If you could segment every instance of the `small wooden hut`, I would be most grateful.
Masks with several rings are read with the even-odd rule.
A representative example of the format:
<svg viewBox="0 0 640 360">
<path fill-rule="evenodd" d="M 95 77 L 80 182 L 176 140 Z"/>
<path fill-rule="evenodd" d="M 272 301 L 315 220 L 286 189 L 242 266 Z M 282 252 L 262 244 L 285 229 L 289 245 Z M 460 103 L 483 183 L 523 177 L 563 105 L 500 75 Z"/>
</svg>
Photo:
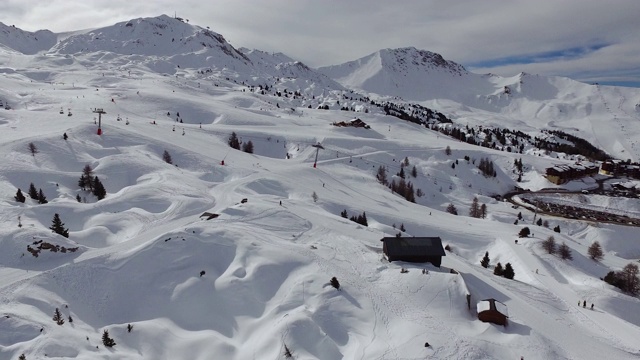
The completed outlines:
<svg viewBox="0 0 640 360">
<path fill-rule="evenodd" d="M 492 298 L 483 300 L 477 303 L 477 307 L 478 319 L 484 322 L 488 322 L 496 324 L 505 326 L 507 325 L 508 311 L 506 305 Z"/>
</svg>

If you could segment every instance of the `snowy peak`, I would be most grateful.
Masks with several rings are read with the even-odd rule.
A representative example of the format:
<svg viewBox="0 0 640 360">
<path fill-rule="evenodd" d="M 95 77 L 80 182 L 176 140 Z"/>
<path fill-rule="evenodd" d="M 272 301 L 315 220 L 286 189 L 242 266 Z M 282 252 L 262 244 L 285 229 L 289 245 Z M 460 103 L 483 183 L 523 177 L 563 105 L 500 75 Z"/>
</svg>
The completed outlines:
<svg viewBox="0 0 640 360">
<path fill-rule="evenodd" d="M 232 58 L 246 63 L 250 62 L 246 56 L 237 50 L 226 41 L 222 35 L 201 27 L 188 24 L 182 19 L 162 15 L 157 17 L 147 18 L 140 18 L 118 23 L 112 26 L 92 30 L 82 34 L 70 36 L 54 47 L 54 51 L 63 54 L 69 54 L 104 51 L 127 55 L 171 56 L 179 54 L 204 53 L 219 51 Z"/>
<path fill-rule="evenodd" d="M 413 47 L 405 47 L 407 48 L 389 49 L 385 49 L 378 52 L 382 67 L 390 69 L 396 72 L 407 73 L 418 71 L 446 71 L 456 75 L 467 73 L 466 69 L 461 65 L 454 62 L 446 60 L 439 54 L 424 50 L 419 50 Z"/>
<path fill-rule="evenodd" d="M 290 57 L 280 52 L 275 53 L 271 53 L 255 49 L 240 48 L 239 51 L 246 55 L 254 66 L 260 73 L 267 74 L 273 77 L 280 78 L 285 78 L 290 82 L 294 80 L 300 84 L 297 85 L 302 86 L 302 82 L 307 82 L 314 83 L 324 88 L 336 90 L 345 90 L 343 86 L 327 76 L 309 67 L 305 64 Z M 285 81 L 283 79 L 279 82 Z"/>
<path fill-rule="evenodd" d="M 451 61 L 446 60 L 439 54 L 411 47 L 394 49 L 383 49 L 362 58 L 339 65 L 324 67 L 318 70 L 349 88 L 354 88 L 383 95 L 399 96 L 411 100 L 422 100 L 436 98 L 444 92 L 448 93 L 450 89 L 443 89 L 441 84 L 451 84 L 455 88 L 459 88 L 460 78 L 467 78 L 470 74 L 463 66 Z M 458 92 L 454 89 L 450 90 L 452 94 Z"/>
<path fill-rule="evenodd" d="M 6 25 L 0 22 L 0 47 L 5 47 L 24 54 L 30 55 L 50 49 L 56 42 L 56 35 L 52 32 L 48 30 L 41 30 L 34 32 L 25 31 L 15 27 Z"/>
</svg>

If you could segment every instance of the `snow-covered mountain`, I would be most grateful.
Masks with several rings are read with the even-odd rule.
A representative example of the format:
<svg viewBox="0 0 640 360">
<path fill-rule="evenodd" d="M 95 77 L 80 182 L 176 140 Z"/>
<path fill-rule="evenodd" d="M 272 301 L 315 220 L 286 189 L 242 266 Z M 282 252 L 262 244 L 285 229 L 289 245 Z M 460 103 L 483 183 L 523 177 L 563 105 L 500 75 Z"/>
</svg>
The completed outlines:
<svg viewBox="0 0 640 360">
<path fill-rule="evenodd" d="M 184 22 L 177 19 L 163 15 L 155 18 L 141 18 L 118 23 L 114 25 L 89 31 L 85 33 L 71 36 L 58 43 L 50 50 L 55 53 L 66 54 L 72 54 L 92 52 L 111 52 L 116 54 L 129 55 L 162 56 L 171 57 L 179 55 L 204 54 L 208 55 L 222 53 L 239 62 L 248 63 L 248 59 L 227 42 L 222 35 Z"/>
<path fill-rule="evenodd" d="M 50 49 L 56 42 L 57 36 L 49 30 L 41 30 L 34 32 L 25 31 L 15 27 L 6 25 L 0 22 L 0 48 L 10 49 L 25 54 L 32 55 L 38 52 Z"/>
<path fill-rule="evenodd" d="M 0 109 L 0 326 L 0 359 L 137 359 L 520 359 L 636 359 L 640 354 L 640 300 L 599 279 L 639 260 L 640 248 L 636 227 L 559 217 L 536 211 L 521 196 L 512 203 L 497 199 L 517 187 L 529 189 L 526 199 L 535 199 L 537 189 L 562 187 L 580 192 L 540 196 L 541 201 L 638 218 L 639 199 L 589 194 L 599 186 L 591 176 L 558 187 L 543 176 L 546 167 L 574 164 L 575 155 L 537 148 L 533 138 L 547 136 L 565 145 L 571 141 L 549 130 L 561 130 L 580 135 L 613 155 L 633 155 L 640 127 L 633 109 L 635 90 L 580 84 L 567 79 L 522 74 L 509 78 L 473 74 L 435 54 L 413 49 L 384 50 L 350 68 L 321 69 L 342 84 L 282 54 L 233 48 L 218 34 L 173 18 L 163 16 L 122 22 L 110 27 L 53 36 L 49 46 L 27 41 L 17 50 L 18 28 L 0 40 L 0 100 L 5 108 Z M 438 236 L 448 249 L 439 268 L 427 263 L 389 262 L 383 257 L 382 237 Z M 509 307 L 507 327 L 478 321 L 476 302 L 492 297 Z M 87 164 L 106 189 L 106 197 L 100 200 L 81 177 Z M 570 250 L 573 260 L 550 254 L 540 245 L 551 236 Z M 617 180 L 599 175 L 606 189 L 639 187 L 639 180 Z M 420 79 L 439 79 L 439 89 L 424 87 L 433 97 L 408 96 L 421 85 Z M 516 273 L 512 280 L 492 274 L 498 263 L 511 265 Z M 484 218 L 467 216 L 475 198 L 488 209 Z M 604 259 L 592 261 L 588 249 L 596 240 L 602 245 Z M 69 237 L 51 231 L 56 213 Z M 389 183 L 405 185 L 392 191 L 381 181 L 381 167 Z M 102 340 L 105 329 L 117 345 L 107 348 Z M 492 137 L 499 147 L 472 145 Z M 96 108 L 104 109 L 99 136 Z M 532 229 L 529 237 L 517 238 L 524 226 Z M 240 150 L 228 147 L 234 136 L 238 138 Z M 329 284 L 332 277 L 339 279 L 340 292 Z M 489 252 L 488 269 L 479 262 Z M 492 173 L 479 168 L 490 161 Z M 52 320 L 57 309 L 64 321 Z M 437 110 L 445 114 L 425 120 Z M 511 138 L 507 130 L 522 134 Z"/>
<path fill-rule="evenodd" d="M 313 69 L 301 62 L 293 59 L 282 53 L 270 53 L 255 49 L 240 48 L 239 50 L 249 58 L 259 74 L 267 74 L 277 79 L 277 83 L 289 83 L 281 85 L 301 89 L 307 89 L 311 86 L 321 89 L 329 89 L 343 91 L 347 91 L 344 87 L 324 74 Z M 299 84 L 290 84 L 293 82 L 303 82 Z"/>
<path fill-rule="evenodd" d="M 462 81 L 453 79 L 457 77 L 469 78 L 469 74 L 464 67 L 454 62 L 445 60 L 438 54 L 409 47 L 396 49 L 384 49 L 359 59 L 342 64 L 318 68 L 320 71 L 333 78 L 347 87 L 384 95 L 399 96 L 409 100 L 423 100 L 448 96 L 455 96 Z"/>
<path fill-rule="evenodd" d="M 609 153 L 620 158 L 640 159 L 640 149 L 636 141 L 640 136 L 632 125 L 640 119 L 640 89 L 585 84 L 567 78 L 542 76 L 523 73 L 510 77 L 503 77 L 492 74 L 481 75 L 470 72 L 457 63 L 445 60 L 438 54 L 411 48 L 381 50 L 363 58 L 339 65 L 324 67 L 319 70 L 348 88 L 417 102 L 441 111 L 462 122 L 479 126 L 502 126 L 505 122 L 522 121 L 523 125 L 541 129 L 558 129 L 571 132 L 596 144 Z M 610 128 L 614 128 L 622 135 L 613 141 L 608 137 Z"/>
</svg>

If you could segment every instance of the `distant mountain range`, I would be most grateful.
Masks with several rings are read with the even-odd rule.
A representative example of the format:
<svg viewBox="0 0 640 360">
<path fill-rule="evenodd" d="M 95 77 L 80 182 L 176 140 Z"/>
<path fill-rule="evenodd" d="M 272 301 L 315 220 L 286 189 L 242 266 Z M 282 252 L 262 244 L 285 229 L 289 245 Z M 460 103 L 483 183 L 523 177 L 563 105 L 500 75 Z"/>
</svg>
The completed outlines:
<svg viewBox="0 0 640 360">
<path fill-rule="evenodd" d="M 68 58 L 86 67 L 125 66 L 142 66 L 154 72 L 169 75 L 191 71 L 220 78 L 230 78 L 249 85 L 301 87 L 315 95 L 332 91 L 355 91 L 364 96 L 420 104 L 441 112 L 452 119 L 479 126 L 501 126 L 506 122 L 522 123 L 522 131 L 558 129 L 575 133 L 620 158 L 640 159 L 640 146 L 634 142 L 640 135 L 631 124 L 640 120 L 640 89 L 585 84 L 567 78 L 542 76 L 522 73 L 509 77 L 468 72 L 463 66 L 432 52 L 413 48 L 383 49 L 359 59 L 341 64 L 314 69 L 281 53 L 271 53 L 243 48 L 236 49 L 218 33 L 166 15 L 155 17 L 133 19 L 102 28 L 57 34 L 44 29 L 33 33 L 0 23 L 0 46 L 3 52 L 24 55 Z M 619 141 L 613 143 L 599 136 L 601 129 L 620 131 Z"/>
</svg>

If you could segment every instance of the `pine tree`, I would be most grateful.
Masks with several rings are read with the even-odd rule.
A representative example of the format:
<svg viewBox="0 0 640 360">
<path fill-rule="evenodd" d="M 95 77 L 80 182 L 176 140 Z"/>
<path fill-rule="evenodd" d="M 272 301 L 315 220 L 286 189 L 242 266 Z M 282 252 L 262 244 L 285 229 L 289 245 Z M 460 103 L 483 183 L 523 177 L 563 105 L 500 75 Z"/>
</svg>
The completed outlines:
<svg viewBox="0 0 640 360">
<path fill-rule="evenodd" d="M 406 186 L 405 192 L 404 195 L 405 199 L 410 202 L 415 203 L 415 193 L 413 185 L 411 182 L 408 182 Z"/>
<path fill-rule="evenodd" d="M 67 238 L 69 237 L 69 234 L 68 229 L 64 228 L 64 224 L 61 220 L 58 213 L 55 213 L 52 221 L 52 225 L 50 228 L 53 232 L 63 236 Z"/>
<path fill-rule="evenodd" d="M 253 145 L 252 141 L 247 141 L 249 142 L 243 143 L 242 147 L 242 151 L 246 152 L 247 153 L 253 153 L 254 149 L 254 145 Z"/>
<path fill-rule="evenodd" d="M 543 223 L 542 218 L 538 218 L 537 222 L 535 223 L 539 226 L 542 226 Z"/>
<path fill-rule="evenodd" d="M 571 249 L 563 242 L 558 248 L 558 253 L 562 259 L 574 260 L 573 259 Z"/>
<path fill-rule="evenodd" d="M 340 290 L 340 284 L 337 278 L 336 277 L 332 277 L 330 280 L 330 285 L 335 288 L 335 289 Z"/>
<path fill-rule="evenodd" d="M 133 325 L 129 324 L 127 326 L 127 332 L 130 333 L 132 331 L 133 327 Z"/>
<path fill-rule="evenodd" d="M 290 350 L 286 344 L 284 344 L 284 352 L 283 354 L 285 358 L 289 359 L 293 358 L 292 352 Z"/>
<path fill-rule="evenodd" d="M 451 203 L 447 206 L 446 211 L 449 213 L 454 215 L 458 215 L 458 213 L 456 207 Z"/>
<path fill-rule="evenodd" d="M 35 144 L 31 142 L 31 143 L 28 144 L 28 148 L 31 154 L 35 157 L 35 153 L 36 154 L 39 152 Z"/>
<path fill-rule="evenodd" d="M 38 200 L 38 192 L 34 184 L 32 183 L 30 183 L 28 194 L 29 195 L 31 199 Z"/>
<path fill-rule="evenodd" d="M 507 263 L 505 266 L 503 274 L 504 277 L 508 279 L 513 279 L 515 275 L 514 269 L 510 263 Z"/>
<path fill-rule="evenodd" d="M 39 189 L 38 196 L 38 203 L 40 204 L 44 204 L 48 203 L 48 202 L 42 190 L 43 189 Z"/>
<path fill-rule="evenodd" d="M 71 315 L 69 315 L 68 318 L 68 322 L 71 323 L 73 322 L 73 319 Z"/>
<path fill-rule="evenodd" d="M 105 329 L 103 333 L 102 340 L 104 346 L 107 347 L 112 347 L 116 345 L 115 341 L 111 338 L 109 336 L 108 330 Z"/>
<path fill-rule="evenodd" d="M 598 241 L 594 241 L 594 243 L 588 248 L 588 252 L 589 256 L 592 260 L 599 261 L 603 259 L 604 255 L 602 248 Z"/>
<path fill-rule="evenodd" d="M 340 213 L 341 217 L 346 218 L 348 218 L 348 214 L 346 209 L 344 210 Z"/>
<path fill-rule="evenodd" d="M 80 178 L 78 183 L 79 187 L 83 190 L 86 190 L 93 191 L 93 170 L 89 164 L 86 164 L 84 168 L 83 169 L 83 173 Z"/>
<path fill-rule="evenodd" d="M 406 232 L 406 231 L 405 227 L 403 223 L 401 223 L 399 230 L 402 232 Z"/>
<path fill-rule="evenodd" d="M 23 203 L 27 200 L 26 199 L 21 190 L 22 189 L 18 189 L 16 194 L 14 198 L 17 202 Z"/>
<path fill-rule="evenodd" d="M 364 213 L 363 211 L 362 215 L 359 215 L 356 222 L 364 226 L 368 226 L 368 222 L 365 211 Z"/>
<path fill-rule="evenodd" d="M 26 356 L 23 354 L 21 354 L 18 359 L 19 360 L 27 360 Z"/>
<path fill-rule="evenodd" d="M 486 218 L 487 214 L 487 208 L 486 204 L 482 204 L 480 208 L 480 214 L 482 219 Z"/>
<path fill-rule="evenodd" d="M 53 320 L 59 325 L 63 325 L 65 321 L 59 309 L 57 308 L 56 308 L 54 313 Z"/>
<path fill-rule="evenodd" d="M 530 234 L 530 229 L 527 227 L 525 227 L 520 230 L 519 235 L 520 238 L 528 237 Z"/>
<path fill-rule="evenodd" d="M 397 193 L 397 187 L 398 187 L 396 182 L 395 179 L 392 179 L 391 183 L 389 185 L 390 190 L 391 188 L 392 193 Z"/>
<path fill-rule="evenodd" d="M 387 171 L 385 167 L 386 166 L 380 165 L 378 168 L 376 175 L 376 180 L 377 178 L 378 182 L 384 185 L 388 185 L 387 175 Z"/>
<path fill-rule="evenodd" d="M 481 216 L 479 204 L 478 199 L 477 197 L 474 197 L 469 212 L 469 216 L 476 218 L 478 218 Z"/>
<path fill-rule="evenodd" d="M 623 282 L 624 286 L 623 290 L 633 295 L 637 295 L 640 291 L 640 280 L 638 277 L 639 269 L 637 265 L 633 263 L 628 263 L 623 269 L 620 274 L 620 278 Z"/>
<path fill-rule="evenodd" d="M 452 152 L 450 146 L 447 146 L 445 150 L 445 154 L 449 156 L 449 154 L 450 156 Z"/>
<path fill-rule="evenodd" d="M 107 193 L 106 190 L 101 182 L 97 176 L 96 176 L 93 181 L 93 194 L 99 199 L 97 200 L 101 200 L 105 198 Z"/>
<path fill-rule="evenodd" d="M 494 270 L 494 275 L 501 276 L 503 275 L 504 270 L 500 262 L 498 262 L 495 267 Z"/>
<path fill-rule="evenodd" d="M 488 267 L 490 263 L 490 259 L 489 256 L 488 251 L 487 251 L 481 261 L 481 265 L 485 268 L 489 268 Z"/>
<path fill-rule="evenodd" d="M 399 173 L 397 174 L 401 179 L 405 179 L 405 177 L 404 166 L 401 166 L 400 169 Z"/>
<path fill-rule="evenodd" d="M 172 162 L 172 158 L 171 156 L 167 150 L 164 150 L 163 157 L 163 161 L 164 161 L 169 164 L 173 164 Z"/>
<path fill-rule="evenodd" d="M 417 177 L 417 170 L 415 165 L 414 165 L 411 170 L 411 176 L 415 178 Z"/>
<path fill-rule="evenodd" d="M 88 181 L 85 176 L 86 175 L 82 174 L 78 181 L 78 185 L 81 189 L 81 190 L 85 191 L 88 185 Z"/>
<path fill-rule="evenodd" d="M 607 275 L 602 279 L 609 284 L 619 288 L 622 289 L 624 288 L 624 283 L 622 278 L 621 277 L 621 272 L 620 272 L 611 271 L 607 273 Z"/>
<path fill-rule="evenodd" d="M 236 133 L 234 132 L 233 131 L 228 140 L 228 145 L 233 148 L 239 150 L 240 148 L 240 143 Z"/>
<path fill-rule="evenodd" d="M 558 225 L 555 227 L 554 227 L 553 231 L 557 233 L 560 233 L 560 226 Z"/>
<path fill-rule="evenodd" d="M 77 202 L 80 203 L 82 202 L 82 200 L 79 193 L 78 195 L 77 193 L 76 198 Z"/>
<path fill-rule="evenodd" d="M 550 254 L 552 254 L 556 253 L 556 244 L 555 239 L 553 236 L 549 236 L 548 238 L 541 243 L 542 248 Z"/>
</svg>

